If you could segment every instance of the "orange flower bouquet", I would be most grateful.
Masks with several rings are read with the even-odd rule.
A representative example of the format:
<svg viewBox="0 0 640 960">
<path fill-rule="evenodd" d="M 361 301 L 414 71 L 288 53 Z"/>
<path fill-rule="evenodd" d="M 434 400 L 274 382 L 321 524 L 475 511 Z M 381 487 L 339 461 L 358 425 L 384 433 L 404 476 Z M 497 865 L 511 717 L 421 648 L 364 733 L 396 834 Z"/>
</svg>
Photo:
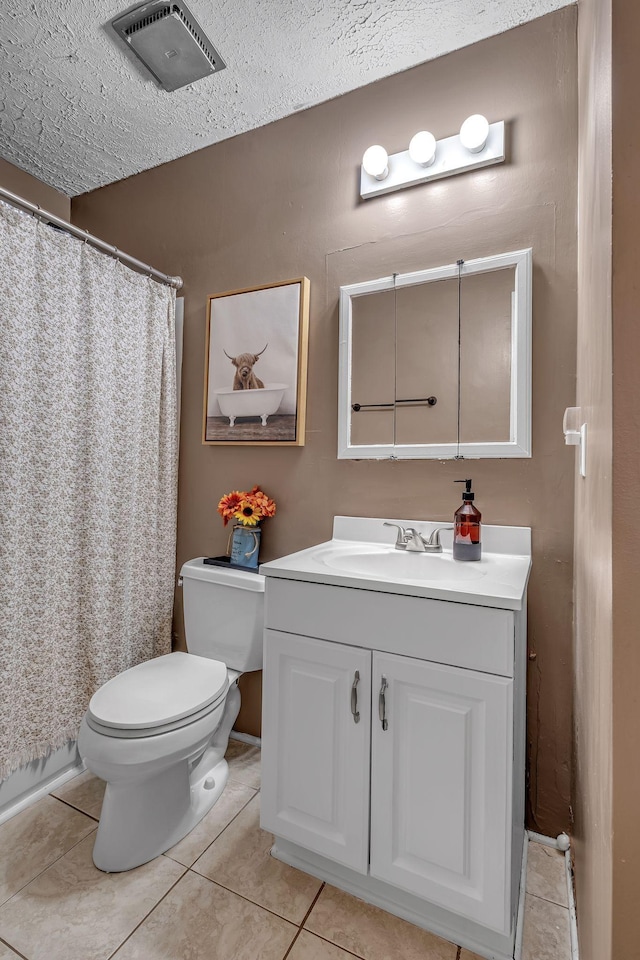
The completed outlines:
<svg viewBox="0 0 640 960">
<path fill-rule="evenodd" d="M 233 491 L 221 498 L 217 508 L 225 526 L 232 520 L 233 528 L 228 547 L 231 565 L 257 571 L 261 531 L 259 526 L 262 520 L 274 516 L 276 511 L 276 503 L 256 485 L 249 491 Z"/>
<path fill-rule="evenodd" d="M 220 499 L 217 509 L 223 520 L 224 527 L 231 520 L 246 527 L 254 527 L 264 519 L 272 517 L 276 514 L 276 506 L 275 501 L 268 497 L 258 486 L 254 486 L 249 492 L 233 491 Z"/>
</svg>

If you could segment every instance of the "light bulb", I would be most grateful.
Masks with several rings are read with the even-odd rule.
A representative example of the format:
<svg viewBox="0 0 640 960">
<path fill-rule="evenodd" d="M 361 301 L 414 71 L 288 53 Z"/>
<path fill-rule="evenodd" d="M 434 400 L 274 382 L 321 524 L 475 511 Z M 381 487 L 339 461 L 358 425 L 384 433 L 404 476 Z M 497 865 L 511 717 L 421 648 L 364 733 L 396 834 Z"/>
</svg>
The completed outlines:
<svg viewBox="0 0 640 960">
<path fill-rule="evenodd" d="M 476 114 L 467 118 L 462 125 L 460 131 L 460 140 L 463 146 L 471 153 L 478 153 L 482 151 L 486 144 L 489 132 L 489 124 L 486 118 L 482 115 Z"/>
<path fill-rule="evenodd" d="M 368 148 L 363 155 L 362 164 L 366 173 L 378 180 L 384 180 L 388 174 L 388 155 L 386 150 L 381 145 L 373 145 Z"/>
<path fill-rule="evenodd" d="M 414 135 L 410 142 L 408 150 L 410 158 L 416 163 L 426 167 L 431 165 L 435 161 L 436 149 L 436 139 L 429 131 L 420 131 Z"/>
</svg>

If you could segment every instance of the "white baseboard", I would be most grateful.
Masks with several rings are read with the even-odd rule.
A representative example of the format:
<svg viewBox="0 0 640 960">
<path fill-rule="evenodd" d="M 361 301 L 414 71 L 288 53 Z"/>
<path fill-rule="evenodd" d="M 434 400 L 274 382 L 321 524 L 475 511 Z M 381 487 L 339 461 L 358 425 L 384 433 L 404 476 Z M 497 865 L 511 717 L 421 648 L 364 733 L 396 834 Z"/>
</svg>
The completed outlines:
<svg viewBox="0 0 640 960">
<path fill-rule="evenodd" d="M 230 735 L 230 739 L 236 740 L 242 742 L 261 748 L 261 739 L 248 734 L 232 730 Z"/>
<path fill-rule="evenodd" d="M 0 825 L 18 814 L 71 779 L 83 772 L 86 768 L 80 759 L 77 764 L 66 769 L 52 778 L 39 782 L 13 802 L 8 804 L 0 813 Z"/>
</svg>

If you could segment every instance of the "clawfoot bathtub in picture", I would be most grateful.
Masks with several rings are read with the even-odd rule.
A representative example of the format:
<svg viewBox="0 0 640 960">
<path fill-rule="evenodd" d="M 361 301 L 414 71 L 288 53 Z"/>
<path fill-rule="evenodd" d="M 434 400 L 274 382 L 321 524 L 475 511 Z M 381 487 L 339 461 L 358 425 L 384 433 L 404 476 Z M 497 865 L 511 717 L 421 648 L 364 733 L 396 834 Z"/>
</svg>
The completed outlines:
<svg viewBox="0 0 640 960">
<path fill-rule="evenodd" d="M 288 385 L 280 383 L 267 383 L 264 387 L 260 388 L 238 390 L 232 388 L 215 390 L 215 395 L 222 415 L 229 418 L 229 426 L 233 427 L 237 417 L 261 417 L 262 426 L 267 426 L 267 417 L 277 412 Z"/>
<path fill-rule="evenodd" d="M 257 287 L 230 291 L 209 296 L 202 440 L 204 444 L 304 445 L 305 430 L 306 377 L 308 342 L 309 283 L 306 277 Z"/>
</svg>

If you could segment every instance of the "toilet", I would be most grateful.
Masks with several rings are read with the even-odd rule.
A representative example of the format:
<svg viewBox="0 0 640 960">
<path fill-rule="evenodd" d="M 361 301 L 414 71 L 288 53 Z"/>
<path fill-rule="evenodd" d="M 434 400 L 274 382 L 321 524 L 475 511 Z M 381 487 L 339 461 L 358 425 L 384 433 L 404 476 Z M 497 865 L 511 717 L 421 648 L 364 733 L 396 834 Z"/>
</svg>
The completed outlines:
<svg viewBox="0 0 640 960">
<path fill-rule="evenodd" d="M 262 669 L 264 577 L 256 573 L 204 564 L 204 557 L 187 561 L 180 571 L 184 595 L 184 621 L 188 653 L 174 652 L 134 666 L 105 683 L 92 697 L 79 731 L 78 750 L 87 768 L 107 783 L 93 854 L 94 864 L 106 873 L 132 869 L 162 854 L 190 832 L 221 796 L 228 778 L 228 765 L 224 758 L 230 734 L 240 707 L 239 678 L 242 673 Z"/>
</svg>

